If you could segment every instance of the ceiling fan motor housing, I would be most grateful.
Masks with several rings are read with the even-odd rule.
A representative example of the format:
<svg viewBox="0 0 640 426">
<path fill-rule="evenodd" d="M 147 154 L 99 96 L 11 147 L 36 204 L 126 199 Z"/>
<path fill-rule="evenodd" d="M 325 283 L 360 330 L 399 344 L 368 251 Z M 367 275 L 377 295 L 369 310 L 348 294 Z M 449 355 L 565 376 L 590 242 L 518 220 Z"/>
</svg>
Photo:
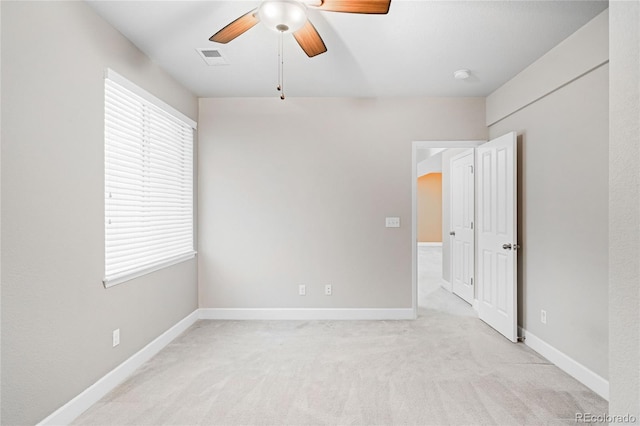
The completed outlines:
<svg viewBox="0 0 640 426">
<path fill-rule="evenodd" d="M 294 32 L 303 27 L 307 20 L 307 16 L 306 7 L 300 2 L 293 0 L 266 0 L 260 6 L 258 10 L 258 14 L 261 22 L 274 31 L 283 33 Z"/>
</svg>

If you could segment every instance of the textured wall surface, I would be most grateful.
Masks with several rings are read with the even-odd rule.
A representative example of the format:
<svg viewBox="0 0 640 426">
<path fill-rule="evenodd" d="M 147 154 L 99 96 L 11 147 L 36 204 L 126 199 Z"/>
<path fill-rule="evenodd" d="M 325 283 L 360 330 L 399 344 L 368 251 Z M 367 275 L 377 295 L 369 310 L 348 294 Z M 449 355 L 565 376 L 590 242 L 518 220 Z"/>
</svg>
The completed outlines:
<svg viewBox="0 0 640 426">
<path fill-rule="evenodd" d="M 640 2 L 636 1 L 610 1 L 610 84 L 609 209 L 609 258 L 610 360 L 610 413 L 617 415 L 634 415 L 640 424 L 640 141 Z"/>
<path fill-rule="evenodd" d="M 199 126 L 199 203 L 200 209 L 199 270 L 200 306 L 204 308 L 411 308 L 411 195 L 412 141 L 427 140 L 485 139 L 487 130 L 484 121 L 484 99 L 402 99 L 290 98 L 283 102 L 276 98 L 229 99 L 201 99 Z M 400 216 L 401 228 L 385 228 L 385 216 Z M 333 295 L 327 298 L 322 292 L 324 284 L 333 284 Z M 297 296 L 297 284 L 307 284 L 307 296 Z"/>
<path fill-rule="evenodd" d="M 101 282 L 104 272 L 104 69 L 110 67 L 192 118 L 197 119 L 197 99 L 168 76 L 119 33 L 100 18 L 83 2 L 2 2 L 2 320 L 2 425 L 33 424 L 43 419 L 197 308 L 196 260 L 192 260 L 105 290 Z M 112 331 L 118 327 L 121 333 L 121 344 L 112 349 Z"/>
</svg>

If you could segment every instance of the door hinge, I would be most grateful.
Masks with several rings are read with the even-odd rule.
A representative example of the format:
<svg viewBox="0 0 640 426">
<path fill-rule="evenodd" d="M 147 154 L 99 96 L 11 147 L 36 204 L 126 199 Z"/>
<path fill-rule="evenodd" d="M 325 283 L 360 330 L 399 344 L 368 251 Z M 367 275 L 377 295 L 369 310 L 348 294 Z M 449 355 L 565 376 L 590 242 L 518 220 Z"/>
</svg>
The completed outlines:
<svg viewBox="0 0 640 426">
<path fill-rule="evenodd" d="M 470 167 L 470 171 L 473 175 L 474 171 L 474 166 L 472 165 L 468 166 Z"/>
<path fill-rule="evenodd" d="M 474 280 L 472 276 L 470 280 L 472 287 L 474 284 Z"/>
<path fill-rule="evenodd" d="M 470 225 L 470 227 L 473 231 L 474 228 L 474 225 L 473 220 Z"/>
</svg>

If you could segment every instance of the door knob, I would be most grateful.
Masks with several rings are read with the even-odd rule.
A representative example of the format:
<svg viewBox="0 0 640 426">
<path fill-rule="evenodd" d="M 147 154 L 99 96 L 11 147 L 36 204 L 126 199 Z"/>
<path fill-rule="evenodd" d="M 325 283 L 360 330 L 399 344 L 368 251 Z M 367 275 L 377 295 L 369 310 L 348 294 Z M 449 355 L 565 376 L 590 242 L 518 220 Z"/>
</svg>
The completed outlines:
<svg viewBox="0 0 640 426">
<path fill-rule="evenodd" d="M 450 231 L 449 234 L 451 236 L 455 236 L 455 231 Z"/>
<path fill-rule="evenodd" d="M 512 248 L 512 244 L 504 244 L 503 243 L 502 248 L 506 250 L 511 250 Z"/>
</svg>

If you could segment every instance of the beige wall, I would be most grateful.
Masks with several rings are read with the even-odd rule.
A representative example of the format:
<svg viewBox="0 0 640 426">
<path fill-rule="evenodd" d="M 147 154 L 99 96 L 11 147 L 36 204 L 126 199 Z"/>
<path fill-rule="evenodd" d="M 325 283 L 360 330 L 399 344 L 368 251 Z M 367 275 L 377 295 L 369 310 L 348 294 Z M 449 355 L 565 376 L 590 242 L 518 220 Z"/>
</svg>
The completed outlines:
<svg viewBox="0 0 640 426">
<path fill-rule="evenodd" d="M 421 176 L 417 180 L 417 224 L 418 242 L 442 242 L 442 173 L 431 173 Z"/>
<path fill-rule="evenodd" d="M 640 1 L 610 1 L 610 90 L 609 197 L 609 301 L 610 321 L 609 325 L 610 413 L 618 415 L 632 414 L 640 421 L 640 144 L 638 140 L 640 129 Z"/>
<path fill-rule="evenodd" d="M 197 115 L 197 99 L 180 86 L 115 30 L 100 18 L 83 2 L 10 2 L 2 1 L 2 130 L 2 424 L 34 424 L 49 415 L 163 332 L 197 308 L 196 260 L 190 261 L 105 290 L 101 282 L 104 273 L 103 152 L 104 88 L 103 77 L 105 68 L 110 67 L 194 119 Z M 112 349 L 112 329 L 121 330 L 121 345 Z"/>
<path fill-rule="evenodd" d="M 608 377 L 608 276 L 608 166 L 608 65 L 604 64 L 590 71 L 591 65 L 586 65 L 585 74 L 559 88 L 550 86 L 547 94 L 535 102 L 513 113 L 490 127 L 490 137 L 494 138 L 511 131 L 518 131 L 520 201 L 518 205 L 519 239 L 522 248 L 519 252 L 519 324 L 539 338 L 558 349 L 604 378 Z M 550 74 L 561 64 L 543 59 L 534 65 Z M 607 26 L 606 12 L 587 25 Z M 516 79 L 510 83 L 510 90 L 517 84 L 533 84 L 529 81 Z M 547 313 L 547 325 L 540 323 L 540 312 L 543 308 Z M 562 56 L 562 43 L 557 49 L 551 57 Z M 607 31 L 597 31 L 605 38 Z M 591 43 L 590 38 L 584 38 L 583 43 Z M 572 47 L 579 43 L 574 37 Z"/>
<path fill-rule="evenodd" d="M 368 308 L 411 308 L 411 177 L 412 140 L 485 139 L 484 99 L 382 99 L 289 98 L 283 102 L 275 97 L 254 99 L 200 99 L 199 140 L 200 217 L 199 268 L 200 306 L 204 308 L 277 308 L 297 307 Z M 385 216 L 401 216 L 401 229 L 385 228 Z M 323 284 L 333 284 L 333 297 L 322 295 Z M 297 284 L 307 284 L 307 297 L 297 296 Z"/>
</svg>

